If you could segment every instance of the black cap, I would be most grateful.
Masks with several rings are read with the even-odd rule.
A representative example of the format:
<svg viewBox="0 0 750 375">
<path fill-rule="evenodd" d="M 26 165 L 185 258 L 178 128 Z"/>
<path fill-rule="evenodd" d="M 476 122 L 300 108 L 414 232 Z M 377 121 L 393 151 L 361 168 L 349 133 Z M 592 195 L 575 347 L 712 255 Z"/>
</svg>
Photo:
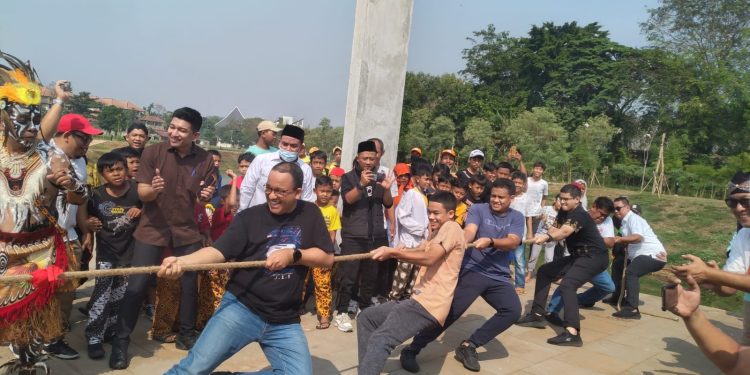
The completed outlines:
<svg viewBox="0 0 750 375">
<path fill-rule="evenodd" d="M 736 172 L 729 184 L 728 183 L 727 195 L 738 193 L 750 193 L 750 173 L 746 173 L 740 170 Z"/>
<path fill-rule="evenodd" d="M 368 140 L 366 141 L 360 142 L 357 149 L 357 153 L 366 152 L 377 152 L 377 150 L 375 142 Z"/>
<path fill-rule="evenodd" d="M 300 127 L 293 125 L 286 125 L 283 129 L 281 133 L 281 136 L 287 136 L 300 140 L 300 142 L 304 142 L 304 130 Z"/>
</svg>

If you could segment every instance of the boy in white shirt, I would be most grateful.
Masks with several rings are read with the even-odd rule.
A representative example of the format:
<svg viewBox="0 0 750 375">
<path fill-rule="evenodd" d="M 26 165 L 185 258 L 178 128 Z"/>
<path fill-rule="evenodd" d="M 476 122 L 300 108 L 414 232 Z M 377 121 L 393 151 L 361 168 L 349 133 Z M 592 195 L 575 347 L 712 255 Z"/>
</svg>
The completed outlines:
<svg viewBox="0 0 750 375">
<path fill-rule="evenodd" d="M 414 187 L 404 193 L 395 211 L 397 229 L 396 234 L 396 245 L 408 248 L 414 248 L 427 238 L 428 234 L 427 198 L 424 192 L 430 185 L 432 173 L 432 166 L 424 162 L 416 162 L 411 165 L 411 176 Z M 419 267 L 413 264 L 399 260 L 394 276 L 388 300 L 402 300 L 410 297 Z"/>
<path fill-rule="evenodd" d="M 516 171 L 511 174 L 511 179 L 516 187 L 516 193 L 510 206 L 513 209 L 522 213 L 525 217 L 524 238 L 532 238 L 534 233 L 532 230 L 532 217 L 535 216 L 533 211 L 535 207 L 531 207 L 532 203 L 526 193 L 527 183 L 527 176 L 520 171 Z M 525 246 L 523 242 L 515 249 L 513 258 L 516 292 L 519 294 L 525 294 L 526 267 Z"/>
</svg>

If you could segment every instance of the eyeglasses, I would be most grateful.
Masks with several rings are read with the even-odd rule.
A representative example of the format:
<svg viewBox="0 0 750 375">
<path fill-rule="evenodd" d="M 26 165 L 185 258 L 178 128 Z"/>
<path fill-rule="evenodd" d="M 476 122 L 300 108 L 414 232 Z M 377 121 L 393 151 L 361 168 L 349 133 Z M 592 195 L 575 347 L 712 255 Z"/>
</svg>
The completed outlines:
<svg viewBox="0 0 750 375">
<path fill-rule="evenodd" d="M 264 191 L 266 195 L 271 195 L 271 193 L 274 193 L 277 197 L 282 198 L 283 198 L 293 192 L 289 190 L 285 190 L 276 188 L 276 189 L 272 188 L 267 185 L 265 185 Z"/>
<path fill-rule="evenodd" d="M 557 200 L 558 198 L 560 202 L 566 202 L 577 198 L 573 197 L 558 197 Z"/>
<path fill-rule="evenodd" d="M 93 138 L 92 136 L 75 131 L 74 131 L 70 134 L 77 138 L 83 141 L 85 143 L 83 144 L 88 144 L 92 142 Z"/>
<path fill-rule="evenodd" d="M 742 207 L 742 208 L 746 209 L 750 208 L 750 198 L 739 199 L 731 198 L 727 198 L 726 197 L 725 202 L 729 208 L 734 209 L 739 203 Z"/>
</svg>

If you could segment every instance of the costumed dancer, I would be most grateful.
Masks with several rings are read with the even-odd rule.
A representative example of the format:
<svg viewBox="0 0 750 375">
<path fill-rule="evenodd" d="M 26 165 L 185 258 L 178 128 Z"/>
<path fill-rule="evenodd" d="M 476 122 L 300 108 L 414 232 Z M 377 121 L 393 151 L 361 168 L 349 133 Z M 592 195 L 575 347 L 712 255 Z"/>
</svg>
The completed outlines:
<svg viewBox="0 0 750 375">
<path fill-rule="evenodd" d="M 86 194 L 84 185 L 75 179 L 68 158 L 45 146 L 56 132 L 58 122 L 62 113 L 63 103 L 71 97 L 68 81 L 58 81 L 55 85 L 56 98 L 44 117 L 41 117 L 41 90 L 36 72 L 26 63 L 10 55 L 0 52 L 0 145 L 0 251 L 0 276 L 31 274 L 33 282 L 0 283 L 0 342 L 10 342 L 17 359 L 0 366 L 0 372 L 16 374 L 34 374 L 38 366 L 48 372 L 44 360 L 43 344 L 59 336 L 62 330 L 59 305 L 54 297 L 55 292 L 72 286 L 57 281 L 57 276 L 75 263 L 69 256 L 62 233 L 55 223 L 55 202 L 59 194 L 64 194 L 70 202 L 83 202 Z"/>
</svg>

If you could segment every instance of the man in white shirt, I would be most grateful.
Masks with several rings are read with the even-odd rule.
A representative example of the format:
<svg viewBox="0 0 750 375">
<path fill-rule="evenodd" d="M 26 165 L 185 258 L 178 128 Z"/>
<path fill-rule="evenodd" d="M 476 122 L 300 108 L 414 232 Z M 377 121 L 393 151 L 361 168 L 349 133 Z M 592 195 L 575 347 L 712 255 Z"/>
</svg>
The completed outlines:
<svg viewBox="0 0 750 375">
<path fill-rule="evenodd" d="M 544 172 L 546 167 L 544 163 L 538 160 L 534 165 L 531 176 L 528 177 L 527 186 L 527 194 L 528 194 L 532 209 L 532 213 L 534 217 L 532 227 L 535 231 L 539 222 L 539 218 L 541 214 L 549 192 L 548 182 L 542 178 Z"/>
<path fill-rule="evenodd" d="M 87 179 L 86 162 L 84 158 L 94 135 L 100 135 L 104 133 L 99 129 L 94 128 L 86 118 L 77 114 L 66 114 L 60 119 L 55 136 L 50 141 L 49 148 L 45 154 L 47 159 L 58 157 L 69 158 L 75 178 L 81 186 L 85 186 Z M 77 217 L 78 205 L 66 201 L 62 195 L 58 196 L 56 204 L 58 225 L 67 232 L 65 242 L 72 248 L 77 259 L 81 259 L 82 251 L 81 242 L 75 230 Z M 75 359 L 80 355 L 66 343 L 63 336 L 54 341 L 45 348 L 51 355 L 63 359 Z M 58 293 L 64 324 L 68 325 L 73 301 L 76 294 L 72 291 Z"/>
<path fill-rule="evenodd" d="M 613 276 L 616 289 L 610 301 L 618 301 L 621 291 L 626 293 L 623 301 L 621 310 L 612 314 L 615 317 L 626 319 L 640 319 L 640 314 L 638 310 L 639 300 L 639 278 L 650 273 L 658 271 L 665 266 L 667 258 L 666 250 L 655 234 L 646 220 L 631 210 L 629 200 L 625 197 L 618 197 L 614 201 L 615 216 L 622 220 L 621 230 L 622 236 L 615 236 L 615 243 L 627 244 L 627 259 L 617 260 L 612 264 Z M 625 290 L 622 290 L 622 275 L 625 261 L 627 261 L 627 269 L 625 273 Z"/>
<path fill-rule="evenodd" d="M 527 177 L 525 173 L 518 171 L 511 173 L 511 179 L 516 187 L 516 193 L 510 206 L 513 209 L 522 213 L 525 217 L 524 238 L 530 238 L 534 234 L 532 227 L 533 209 L 532 204 L 526 191 L 527 185 Z M 514 252 L 514 268 L 516 292 L 519 294 L 525 294 L 526 270 L 525 246 L 522 241 Z"/>
<path fill-rule="evenodd" d="M 310 202 L 315 202 L 316 198 L 314 191 L 314 180 L 311 167 L 297 157 L 304 140 L 304 129 L 293 125 L 286 125 L 282 131 L 279 143 L 279 149 L 275 152 L 263 154 L 256 157 L 247 172 L 240 188 L 240 211 L 256 205 L 266 203 L 266 196 L 265 192 L 267 179 L 272 168 L 283 161 L 294 162 L 300 166 L 303 172 L 303 183 L 301 199 Z"/>
</svg>

